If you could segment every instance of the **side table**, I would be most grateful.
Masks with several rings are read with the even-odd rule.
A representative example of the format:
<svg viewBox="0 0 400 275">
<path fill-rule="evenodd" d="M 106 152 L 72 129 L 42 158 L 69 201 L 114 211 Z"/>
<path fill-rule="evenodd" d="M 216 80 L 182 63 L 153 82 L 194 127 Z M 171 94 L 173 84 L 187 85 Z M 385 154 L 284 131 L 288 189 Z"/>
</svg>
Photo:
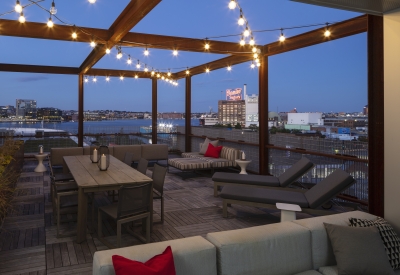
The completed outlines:
<svg viewBox="0 0 400 275">
<path fill-rule="evenodd" d="M 34 172 L 43 172 L 47 171 L 47 168 L 44 166 L 43 161 L 48 155 L 49 154 L 37 154 L 39 155 L 34 155 L 35 157 L 38 161 L 39 162 L 37 166 L 34 170 Z"/>
<path fill-rule="evenodd" d="M 235 160 L 237 165 L 241 167 L 241 172 L 238 174 L 247 174 L 246 169 L 247 165 L 252 161 L 250 160 L 242 160 L 239 159 Z"/>
</svg>

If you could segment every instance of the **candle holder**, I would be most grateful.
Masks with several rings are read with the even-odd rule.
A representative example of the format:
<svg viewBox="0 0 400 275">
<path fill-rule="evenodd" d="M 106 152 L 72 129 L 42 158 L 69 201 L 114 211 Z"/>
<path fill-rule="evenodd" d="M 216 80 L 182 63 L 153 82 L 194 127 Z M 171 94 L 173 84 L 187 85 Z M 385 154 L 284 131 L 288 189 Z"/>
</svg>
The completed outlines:
<svg viewBox="0 0 400 275">
<path fill-rule="evenodd" d="M 98 148 L 98 152 L 99 156 L 97 164 L 101 172 L 102 171 L 106 171 L 108 168 L 110 163 L 109 148 L 106 146 L 99 146 Z"/>
<path fill-rule="evenodd" d="M 100 146 L 99 142 L 95 141 L 96 142 L 92 142 L 90 148 L 90 158 L 93 164 L 94 163 L 98 163 L 99 157 L 99 153 L 98 151 Z"/>
</svg>

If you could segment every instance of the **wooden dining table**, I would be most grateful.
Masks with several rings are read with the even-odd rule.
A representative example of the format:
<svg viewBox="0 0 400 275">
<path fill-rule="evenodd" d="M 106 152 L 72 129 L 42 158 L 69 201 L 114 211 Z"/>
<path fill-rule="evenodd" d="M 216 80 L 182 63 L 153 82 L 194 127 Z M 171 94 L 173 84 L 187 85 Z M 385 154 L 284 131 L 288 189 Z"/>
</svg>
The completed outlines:
<svg viewBox="0 0 400 275">
<path fill-rule="evenodd" d="M 147 183 L 152 183 L 152 179 L 112 156 L 110 156 L 110 165 L 106 171 L 100 171 L 97 164 L 92 162 L 89 155 L 79 155 L 75 156 L 63 156 L 66 166 L 72 175 L 78 186 L 78 206 L 77 229 L 77 243 L 80 243 L 86 240 L 87 218 L 88 193 L 99 192 L 103 192 L 113 190 L 117 190 L 124 185 L 133 185 Z M 150 213 L 153 213 L 153 192 L 150 192 Z M 153 215 L 150 215 L 150 230 L 152 230 Z"/>
</svg>

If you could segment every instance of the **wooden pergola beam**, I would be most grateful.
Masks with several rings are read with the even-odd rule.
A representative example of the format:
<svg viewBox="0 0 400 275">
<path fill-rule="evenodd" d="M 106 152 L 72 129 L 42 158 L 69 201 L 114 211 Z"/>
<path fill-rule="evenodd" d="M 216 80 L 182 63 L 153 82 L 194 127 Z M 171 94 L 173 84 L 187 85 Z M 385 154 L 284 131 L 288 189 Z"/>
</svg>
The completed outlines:
<svg viewBox="0 0 400 275">
<path fill-rule="evenodd" d="M 114 46 L 139 22 L 162 0 L 137 0 L 135 1 L 131 1 L 119 16 L 114 22 L 110 28 L 108 32 L 110 36 L 106 41 L 108 47 L 110 48 Z M 102 44 L 98 44 L 92 51 L 82 64 L 80 67 L 80 73 L 84 74 L 102 58 L 106 54 L 105 51 L 106 45 Z"/>
<path fill-rule="evenodd" d="M 133 78 L 138 75 L 138 78 L 153 78 L 150 72 L 139 71 L 123 70 L 102 69 L 93 68 L 87 71 L 86 75 L 97 76 L 99 76 L 120 77 L 120 76 Z"/>
<path fill-rule="evenodd" d="M 8 64 L 0 63 L 0 71 L 5 72 L 17 72 L 36 73 L 57 74 L 62 74 L 75 75 L 79 74 L 79 68 L 70 67 L 48 66 L 30 65 L 12 64 Z"/>
<path fill-rule="evenodd" d="M 364 15 L 330 25 L 328 26 L 332 34 L 328 37 L 324 37 L 325 27 L 321 28 L 308 32 L 295 36 L 287 38 L 284 42 L 279 42 L 279 41 L 265 45 L 263 48 L 263 55 L 269 56 L 302 48 L 338 39 L 361 33 L 366 32 L 368 24 L 367 23 L 367 15 Z"/>
<path fill-rule="evenodd" d="M 48 28 L 46 23 L 26 22 L 23 25 L 16 20 L 10 20 L 0 19 L 0 35 L 7 36 L 27 38 L 44 39 L 74 42 L 90 43 L 92 39 L 91 33 L 99 44 L 103 44 L 111 36 L 108 30 L 102 29 L 56 25 L 52 28 Z M 242 47 L 237 43 L 212 40 L 208 40 L 210 48 L 207 52 L 204 48 L 204 40 L 200 39 L 150 34 L 129 32 L 117 43 L 122 46 L 139 47 L 145 47 L 157 49 L 164 49 L 171 50 L 176 49 L 180 51 L 203 52 L 218 54 L 226 54 L 243 55 L 252 52 L 249 45 Z M 72 39 L 72 33 L 76 30 L 78 35 L 76 39 Z"/>
</svg>

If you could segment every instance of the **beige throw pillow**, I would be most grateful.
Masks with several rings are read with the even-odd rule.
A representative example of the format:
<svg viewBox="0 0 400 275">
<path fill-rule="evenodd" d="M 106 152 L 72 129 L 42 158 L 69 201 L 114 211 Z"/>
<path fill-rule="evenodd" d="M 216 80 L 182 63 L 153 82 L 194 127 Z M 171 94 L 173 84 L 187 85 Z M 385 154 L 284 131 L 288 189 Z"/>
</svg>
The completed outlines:
<svg viewBox="0 0 400 275">
<path fill-rule="evenodd" d="M 209 143 L 210 143 L 214 146 L 216 147 L 218 144 L 218 140 L 212 141 L 211 141 L 207 138 L 206 138 L 202 145 L 202 146 L 199 153 L 200 154 L 204 155 L 206 152 L 208 148 Z"/>
</svg>

